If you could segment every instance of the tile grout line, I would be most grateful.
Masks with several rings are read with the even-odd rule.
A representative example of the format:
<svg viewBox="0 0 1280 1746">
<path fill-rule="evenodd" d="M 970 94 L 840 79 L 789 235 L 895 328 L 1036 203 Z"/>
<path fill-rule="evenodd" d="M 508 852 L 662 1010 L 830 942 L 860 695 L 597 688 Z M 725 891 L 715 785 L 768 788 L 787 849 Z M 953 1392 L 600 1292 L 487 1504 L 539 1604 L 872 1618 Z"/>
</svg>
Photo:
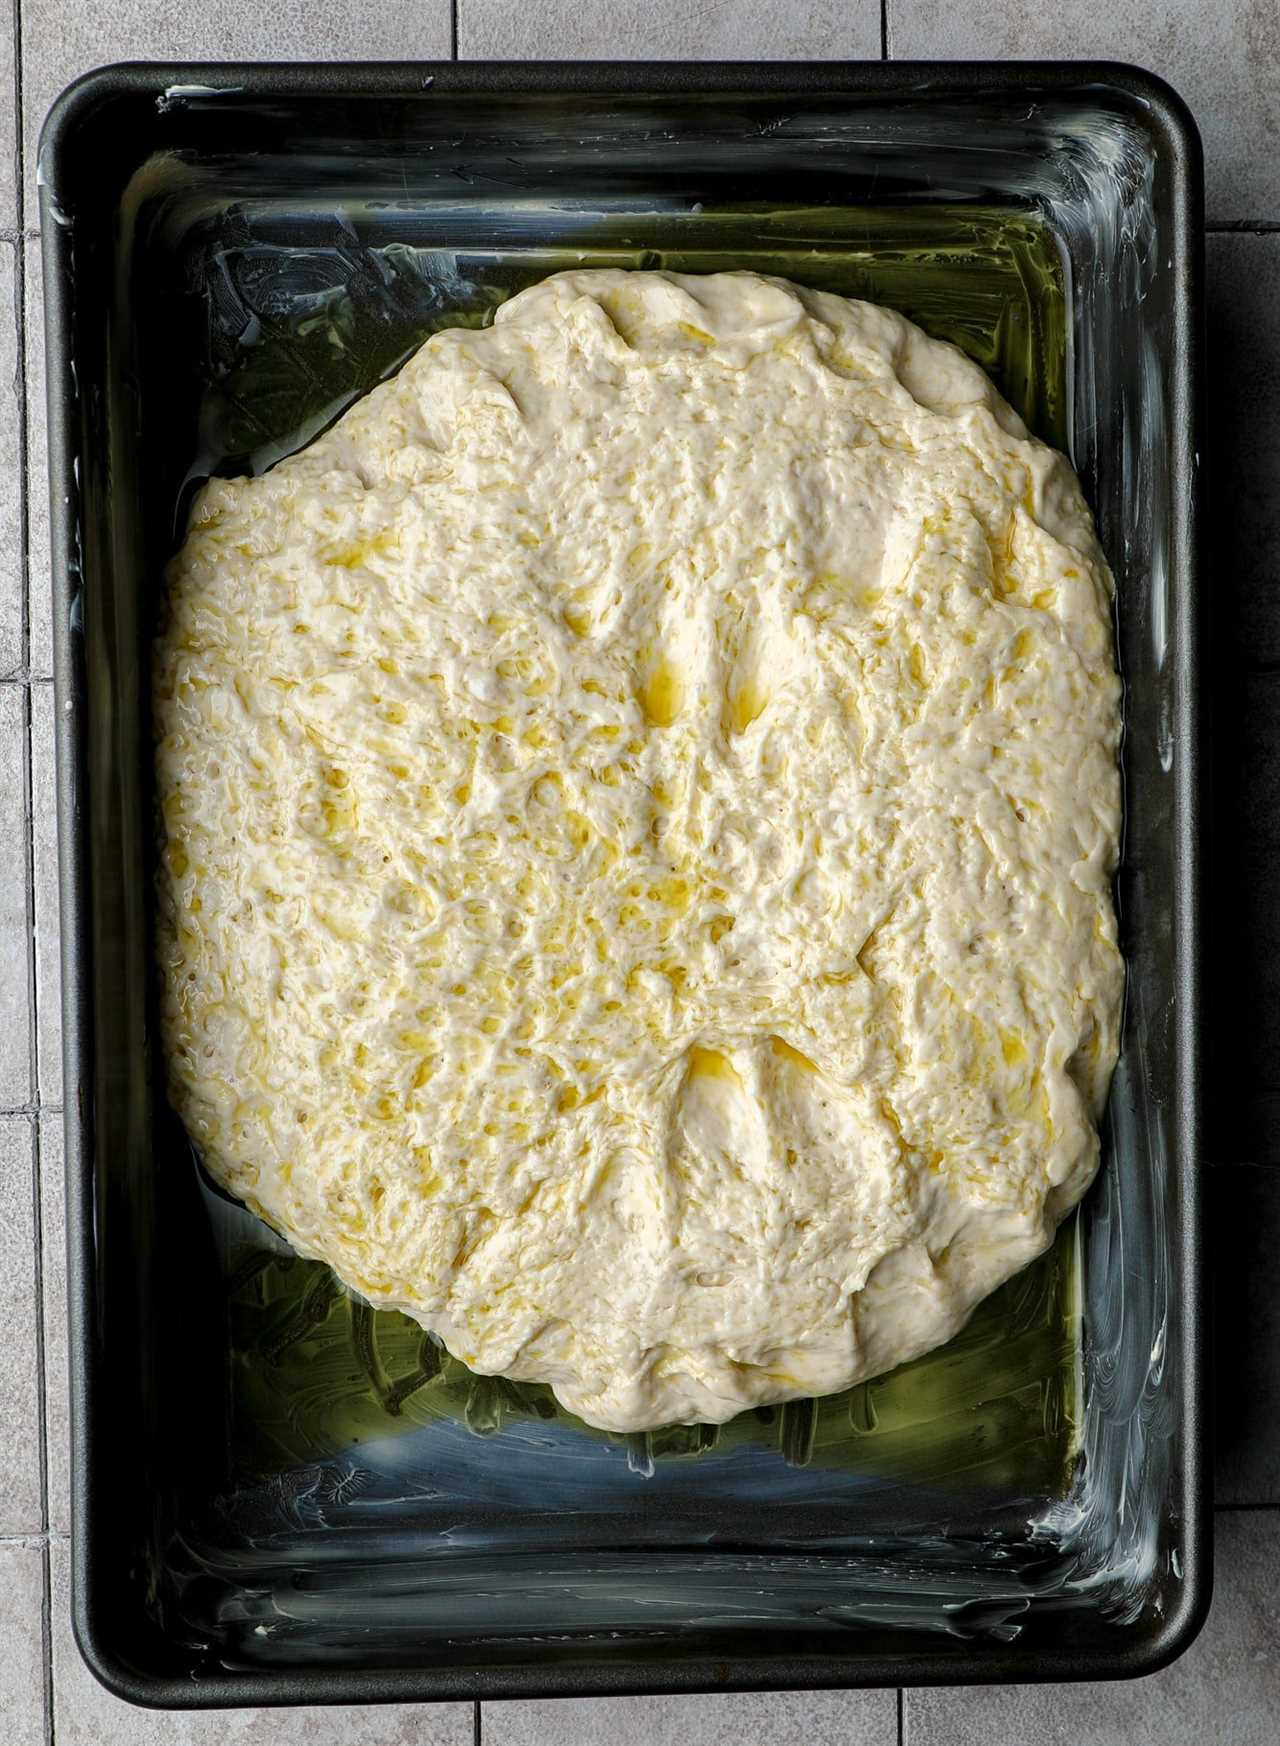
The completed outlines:
<svg viewBox="0 0 1280 1746">
<path fill-rule="evenodd" d="M 21 392 L 18 403 L 19 531 L 21 590 L 21 657 L 24 674 L 29 680 L 31 643 L 30 580 L 29 378 L 26 321 L 26 246 L 23 24 L 21 0 L 12 0 L 13 32 L 16 208 L 19 236 L 15 251 L 15 323 Z M 43 1275 L 43 1213 L 40 1122 L 38 1112 L 32 1120 L 32 1170 L 36 1356 L 37 1362 L 37 1442 L 44 1540 L 41 1553 L 41 1644 L 45 1746 L 54 1746 L 56 1738 L 52 1645 L 53 1628 L 51 1579 L 45 1306 Z M 38 1111 L 40 1101 L 36 945 L 32 694 L 29 682 L 24 684 L 22 698 L 24 729 L 23 766 L 26 865 L 25 870 L 26 901 L 30 1088 Z"/>
<path fill-rule="evenodd" d="M 41 1599 L 42 1627 L 42 1664 L 44 1679 L 43 1693 L 46 1746 L 56 1746 L 57 1723 L 56 1718 L 53 1661 L 52 1549 L 51 1541 L 46 1538 L 41 1553 L 42 1594 Z"/>
<path fill-rule="evenodd" d="M 906 1746 L 906 1722 L 905 1689 L 899 1686 L 896 1691 L 896 1710 L 897 1746 Z"/>
<path fill-rule="evenodd" d="M 889 0 L 880 0 L 880 58 L 883 63 L 891 59 L 889 40 Z"/>
<path fill-rule="evenodd" d="M 450 9 L 450 59 L 455 62 L 459 59 L 459 6 L 460 0 L 451 0 Z"/>
<path fill-rule="evenodd" d="M 24 743 L 23 751 L 25 875 L 27 910 L 28 1008 L 30 1032 L 30 1072 L 37 1105 L 31 1116 L 31 1171 L 33 1210 L 35 1331 L 38 1394 L 37 1411 L 37 1444 L 44 1546 L 42 1552 L 42 1650 L 44 1677 L 46 1746 L 53 1746 L 56 1735 L 52 1662 L 52 1627 L 47 1393 L 48 1384 L 43 1267 L 43 1211 L 41 1133 L 38 1074 L 38 1000 L 36 982 L 35 925 L 33 751 L 31 692 L 29 685 L 23 691 Z"/>
<path fill-rule="evenodd" d="M 473 1700 L 473 1731 L 472 1746 L 482 1746 L 482 1706 L 480 1700 Z"/>
<path fill-rule="evenodd" d="M 11 0 L 13 56 L 13 77 L 11 91 L 15 129 L 13 156 L 13 167 L 15 179 L 15 214 L 17 221 L 16 234 L 20 236 L 24 219 L 24 177 L 22 116 L 21 38 L 22 32 L 21 0 Z M 11 234 L 7 226 L 3 234 L 7 237 Z"/>
</svg>

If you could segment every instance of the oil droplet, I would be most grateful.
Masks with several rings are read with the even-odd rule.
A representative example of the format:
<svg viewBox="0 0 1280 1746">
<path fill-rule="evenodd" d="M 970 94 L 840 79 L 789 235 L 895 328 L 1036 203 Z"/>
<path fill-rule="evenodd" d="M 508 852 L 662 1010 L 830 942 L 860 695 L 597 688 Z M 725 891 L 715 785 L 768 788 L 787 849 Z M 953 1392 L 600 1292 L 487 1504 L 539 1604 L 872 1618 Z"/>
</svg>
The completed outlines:
<svg viewBox="0 0 1280 1746">
<path fill-rule="evenodd" d="M 769 701 L 769 693 L 759 679 L 753 677 L 743 682 L 733 694 L 730 702 L 729 723 L 732 733 L 741 734 L 762 714 Z"/>
<path fill-rule="evenodd" d="M 1002 1054 L 1007 1065 L 1012 1066 L 1019 1065 L 1027 1059 L 1027 1049 L 1019 1033 L 1012 1031 L 1001 1031 L 1000 1036 Z"/>
<path fill-rule="evenodd" d="M 775 1057 L 788 1063 L 806 1073 L 816 1075 L 821 1072 L 814 1061 L 780 1036 L 775 1035 L 770 1038 L 771 1050 Z"/>
<path fill-rule="evenodd" d="M 383 534 L 369 540 L 337 543 L 319 549 L 318 555 L 323 563 L 346 569 L 361 568 L 371 556 L 383 554 L 393 549 L 396 543 L 395 536 L 391 534 Z"/>
<path fill-rule="evenodd" d="M 723 1081 L 739 1087 L 742 1083 L 741 1078 L 727 1056 L 719 1051 L 693 1044 L 688 1051 L 688 1071 L 690 1079 L 707 1079 Z"/>
<path fill-rule="evenodd" d="M 652 901 L 660 903 L 682 915 L 689 909 L 692 894 L 688 883 L 683 879 L 673 875 L 656 880 L 649 888 L 648 895 Z"/>
<path fill-rule="evenodd" d="M 641 688 L 640 703 L 646 719 L 650 725 L 664 729 L 672 726 L 682 711 L 684 696 L 683 681 L 677 669 L 664 659 L 650 671 Z"/>
</svg>

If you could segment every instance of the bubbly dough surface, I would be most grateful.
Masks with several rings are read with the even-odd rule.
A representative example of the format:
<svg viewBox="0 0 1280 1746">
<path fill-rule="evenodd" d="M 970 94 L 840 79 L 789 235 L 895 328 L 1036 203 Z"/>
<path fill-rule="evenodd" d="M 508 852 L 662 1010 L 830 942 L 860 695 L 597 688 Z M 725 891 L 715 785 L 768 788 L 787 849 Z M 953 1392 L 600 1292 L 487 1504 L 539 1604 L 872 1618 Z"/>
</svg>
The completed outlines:
<svg viewBox="0 0 1280 1746">
<path fill-rule="evenodd" d="M 763 278 L 587 270 L 556 275 L 508 301 L 489 330 L 441 332 L 317 441 L 264 476 L 208 484 L 174 565 L 156 661 L 163 1013 L 173 1098 L 213 1175 L 373 1303 L 407 1310 L 476 1370 L 547 1381 L 574 1413 L 616 1431 L 729 1417 L 750 1405 L 837 1390 L 947 1340 L 984 1296 L 1042 1250 L 1097 1169 L 1097 1120 L 1116 1055 L 1122 977 L 1110 892 L 1121 817 L 1109 575 L 1070 465 L 1029 435 L 977 366 L 889 311 Z"/>
</svg>

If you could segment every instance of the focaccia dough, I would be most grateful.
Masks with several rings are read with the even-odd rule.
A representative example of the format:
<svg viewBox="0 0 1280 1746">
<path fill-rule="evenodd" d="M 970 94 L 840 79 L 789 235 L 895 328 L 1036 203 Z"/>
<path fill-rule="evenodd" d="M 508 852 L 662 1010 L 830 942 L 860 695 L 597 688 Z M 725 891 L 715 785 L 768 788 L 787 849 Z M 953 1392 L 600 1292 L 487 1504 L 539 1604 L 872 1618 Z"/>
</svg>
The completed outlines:
<svg viewBox="0 0 1280 1746">
<path fill-rule="evenodd" d="M 172 571 L 156 662 L 164 1025 L 174 1100 L 214 1176 L 374 1304 L 407 1310 L 475 1370 L 543 1381 L 588 1422 L 618 1431 L 729 1417 L 749 1405 L 838 1390 L 947 1340 L 985 1295 L 1042 1250 L 1096 1171 L 1098 1119 L 1116 1054 L 1122 975 L 1110 895 L 1120 817 L 1110 578 L 1073 470 L 1027 431 L 976 366 L 890 311 L 745 273 L 705 277 L 595 270 L 558 274 L 511 299 L 488 330 L 441 332 L 318 440 L 262 477 L 209 483 Z"/>
</svg>

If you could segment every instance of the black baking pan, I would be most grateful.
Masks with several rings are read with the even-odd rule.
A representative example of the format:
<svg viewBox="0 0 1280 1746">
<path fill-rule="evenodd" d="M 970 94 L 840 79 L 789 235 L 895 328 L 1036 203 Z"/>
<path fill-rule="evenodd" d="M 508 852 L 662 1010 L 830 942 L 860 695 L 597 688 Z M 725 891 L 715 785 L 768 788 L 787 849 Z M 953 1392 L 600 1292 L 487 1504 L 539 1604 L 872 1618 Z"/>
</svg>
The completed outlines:
<svg viewBox="0 0 1280 1746">
<path fill-rule="evenodd" d="M 1170 89 L 1134 68 L 1091 65 L 390 65 L 114 67 L 81 80 L 53 108 L 40 147 L 51 453 L 73 1395 L 74 1622 L 85 1658 L 112 1690 L 145 1704 L 184 1706 L 1112 1677 L 1153 1671 L 1191 1641 L 1209 1601 L 1199 1166 L 1199 835 L 1198 586 L 1201 161 L 1194 125 Z M 471 1376 L 402 1318 L 368 1309 L 211 1188 L 166 1105 L 152 1019 L 149 652 L 163 572 L 194 490 L 209 473 L 259 470 L 308 439 L 440 324 L 483 321 L 516 285 L 574 261 L 765 268 L 897 306 L 978 357 L 1043 435 L 1068 449 L 1084 480 L 1118 584 L 1118 638 L 1126 688 L 1126 838 L 1117 891 L 1130 982 L 1099 1180 L 1048 1256 L 992 1299 L 944 1352 L 839 1397 L 626 1440 L 586 1431 L 539 1390 Z"/>
</svg>

